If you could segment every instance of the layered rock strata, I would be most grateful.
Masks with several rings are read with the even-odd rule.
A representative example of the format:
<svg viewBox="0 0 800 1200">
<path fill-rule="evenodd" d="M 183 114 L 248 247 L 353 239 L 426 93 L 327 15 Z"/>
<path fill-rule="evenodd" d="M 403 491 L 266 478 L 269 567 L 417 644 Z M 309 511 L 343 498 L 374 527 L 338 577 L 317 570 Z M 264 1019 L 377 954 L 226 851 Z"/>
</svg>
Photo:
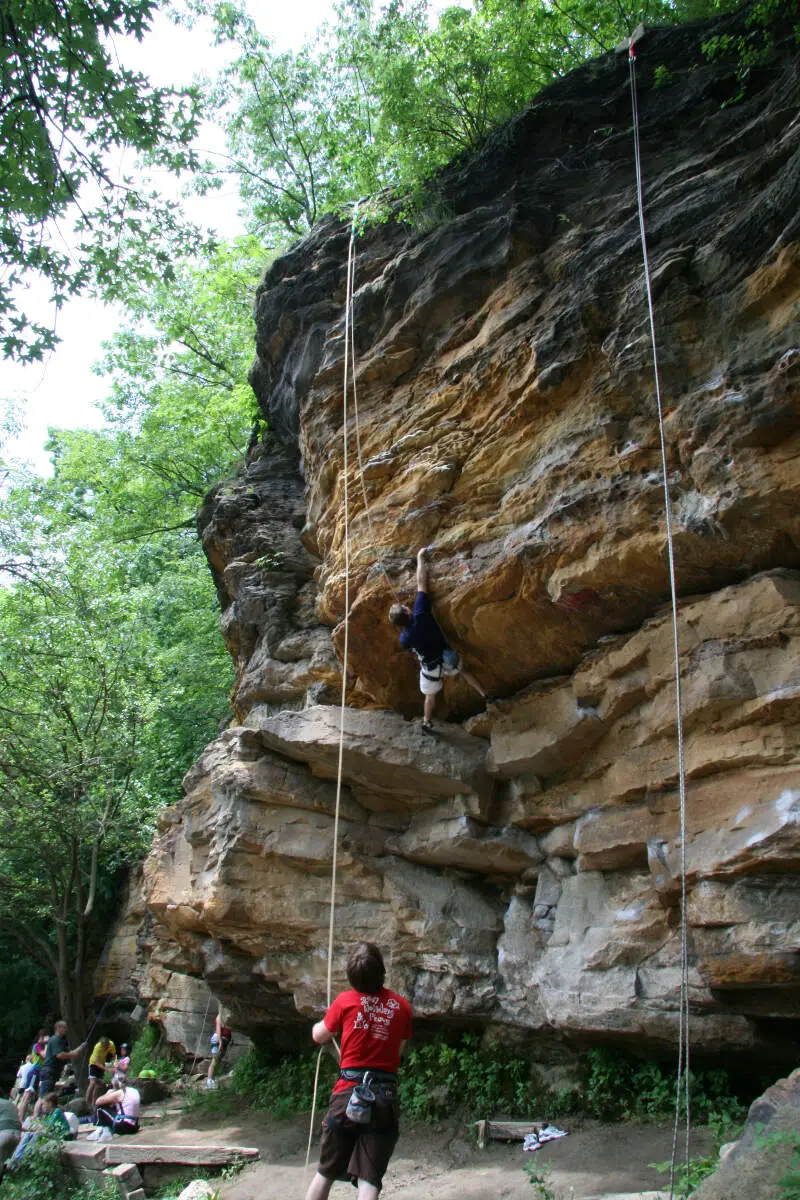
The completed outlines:
<svg viewBox="0 0 800 1200">
<path fill-rule="evenodd" d="M 432 1021 L 479 1022 L 541 1033 L 612 1035 L 658 1046 L 676 1037 L 680 978 L 679 904 L 681 881 L 671 614 L 663 611 L 636 633 L 609 638 L 570 675 L 535 685 L 470 723 L 484 737 L 444 723 L 434 740 L 396 713 L 345 709 L 337 896 L 337 947 L 363 936 L 389 946 L 391 982 L 411 996 L 417 1014 Z M 800 992 L 800 731 L 800 575 L 778 570 L 681 605 L 679 613 L 686 769 L 687 880 L 693 1044 L 710 1054 L 730 1045 L 780 1057 L 785 1018 L 796 1016 Z M 151 996 L 175 987 L 176 973 L 203 975 L 239 1027 L 253 1031 L 310 1016 L 323 1006 L 340 712 L 332 706 L 313 706 L 297 713 L 254 707 L 245 724 L 222 733 L 187 776 L 185 800 L 162 816 L 159 836 L 144 869 L 143 895 L 157 935 L 144 989 Z"/>
<path fill-rule="evenodd" d="M 251 380 L 272 430 L 239 479 L 212 492 L 198 521 L 223 608 L 223 633 L 236 663 L 235 724 L 208 748 L 186 778 L 184 799 L 165 813 L 144 873 L 143 900 L 156 937 L 139 954 L 168 970 L 205 979 L 242 1029 L 292 1028 L 323 1005 L 346 609 L 349 605 L 335 975 L 341 982 L 343 945 L 364 936 L 388 947 L 392 981 L 430 1022 L 493 1025 L 526 1038 L 613 1038 L 665 1047 L 675 1043 L 678 1019 L 681 870 L 676 707 L 660 440 L 634 186 L 627 60 L 610 54 L 557 83 L 491 139 L 475 161 L 440 178 L 436 203 L 449 214 L 429 229 L 393 221 L 362 230 L 356 245 L 354 327 L 358 419 L 347 409 L 348 473 L 342 437 L 346 227 L 329 218 L 270 268 L 257 296 L 257 357 Z M 676 580 L 686 776 L 686 872 L 693 1044 L 711 1054 L 730 1046 L 779 1059 L 797 1035 L 800 927 L 800 575 L 800 124 L 797 50 L 780 49 L 735 106 L 736 65 L 706 61 L 700 49 L 708 28 L 649 31 L 639 49 L 640 112 L 649 252 L 660 366 Z M 448 636 L 497 701 L 481 715 L 467 686 L 449 682 L 438 712 L 452 721 L 431 741 L 407 717 L 420 709 L 415 666 L 385 619 L 392 598 L 412 595 L 414 551 L 432 542 L 434 606 Z M 666 66 L 671 83 L 655 88 L 655 67 Z"/>
</svg>

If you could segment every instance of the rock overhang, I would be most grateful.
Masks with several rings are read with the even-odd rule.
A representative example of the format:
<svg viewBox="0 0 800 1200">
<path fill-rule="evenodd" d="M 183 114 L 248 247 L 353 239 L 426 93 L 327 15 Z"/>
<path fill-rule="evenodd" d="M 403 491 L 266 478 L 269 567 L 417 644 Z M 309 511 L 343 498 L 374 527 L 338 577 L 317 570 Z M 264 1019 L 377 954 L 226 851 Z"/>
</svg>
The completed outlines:
<svg viewBox="0 0 800 1200">
<path fill-rule="evenodd" d="M 342 940 L 371 936 L 392 948 L 392 973 L 428 1020 L 465 1021 L 669 1045 L 675 1038 L 679 970 L 675 930 L 679 885 L 677 774 L 663 505 L 630 168 L 628 97 L 615 60 L 607 59 L 554 86 L 489 142 L 474 164 L 445 173 L 440 185 L 454 217 L 425 233 L 390 222 L 356 244 L 355 336 L 364 473 L 372 520 L 351 513 L 349 651 L 342 795 Z M 668 478 L 673 504 L 688 785 L 688 887 L 697 1047 L 767 1047 L 762 1020 L 791 1011 L 797 830 L 800 422 L 798 240 L 789 166 L 798 134 L 789 109 L 797 91 L 796 51 L 783 55 L 737 113 L 718 104 L 734 68 L 700 61 L 698 29 L 648 32 L 644 52 L 674 66 L 680 87 L 642 92 L 648 215 L 665 395 Z M 152 974 L 162 961 L 209 977 L 251 1030 L 318 1010 L 322 989 L 345 603 L 341 427 L 342 307 L 348 231 L 331 217 L 271 268 L 259 292 L 255 389 L 274 429 L 232 489 L 216 489 L 199 521 L 224 608 L 224 634 L 237 664 L 236 727 L 221 736 L 187 777 L 187 798 L 165 817 L 146 874 L 146 895 L 161 934 L 150 935 Z M 393 593 L 411 589 L 415 548 L 434 540 L 434 601 L 445 630 L 487 688 L 505 698 L 460 729 L 433 743 L 401 716 L 419 712 L 415 663 L 399 652 L 385 613 Z M 474 710 L 467 689 L 449 684 L 439 714 L 456 718 Z M 360 494 L 352 455 L 350 497 Z"/>
</svg>

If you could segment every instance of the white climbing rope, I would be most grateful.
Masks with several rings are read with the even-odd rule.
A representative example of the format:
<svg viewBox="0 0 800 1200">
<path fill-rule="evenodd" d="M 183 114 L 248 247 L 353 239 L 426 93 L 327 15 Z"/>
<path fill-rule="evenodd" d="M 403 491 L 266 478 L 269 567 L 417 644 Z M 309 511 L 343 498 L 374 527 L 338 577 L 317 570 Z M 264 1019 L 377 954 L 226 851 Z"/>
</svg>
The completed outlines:
<svg viewBox="0 0 800 1200">
<path fill-rule="evenodd" d="M 350 351 L 352 366 L 352 381 L 354 420 L 356 440 L 356 449 L 361 489 L 368 526 L 371 545 L 377 545 L 371 511 L 366 486 L 361 444 L 355 363 L 356 358 L 354 329 L 355 325 L 352 315 L 354 269 L 350 277 L 350 283 L 351 289 L 349 299 L 351 309 L 350 330 Z M 377 561 L 388 583 L 396 602 L 399 602 L 399 595 L 383 563 L 382 559 L 378 557 Z M 356 202 L 353 223 L 354 228 L 360 202 Z M 353 243 L 351 238 L 351 247 Z"/>
<path fill-rule="evenodd" d="M 191 1071 L 192 1076 L 194 1074 L 198 1057 L 204 1034 L 206 1022 L 212 998 L 212 994 L 210 989 L 205 1012 L 199 1035 Z"/>
<path fill-rule="evenodd" d="M 345 314 L 345 336 L 343 398 L 343 496 L 345 575 L 345 597 L 344 636 L 337 775 L 333 835 L 327 958 L 327 1008 L 331 1005 L 338 855 L 339 826 L 343 769 L 343 755 L 349 644 L 349 573 L 350 569 L 349 546 L 349 511 L 347 426 L 348 420 L 348 370 L 350 366 L 351 333 L 353 298 L 354 254 L 358 208 L 356 203 L 353 213 L 348 251 Z M 308 1142 L 304 1176 L 309 1168 L 317 1101 L 319 1079 L 322 1057 L 325 1047 L 321 1046 L 317 1056 Z M 355 374 L 353 368 L 353 385 L 355 388 Z"/>
<path fill-rule="evenodd" d="M 629 41 L 629 70 L 633 117 L 633 131 L 638 214 L 652 349 L 655 393 L 658 416 L 666 524 L 674 656 L 680 814 L 681 924 L 681 975 L 678 1058 L 672 1151 L 670 1167 L 670 1200 L 674 1197 L 676 1163 L 682 1099 L 685 1111 L 685 1137 L 684 1156 L 688 1179 L 690 1122 L 689 1029 L 689 987 L 686 864 L 686 793 L 677 604 L 677 594 L 666 446 L 659 374 L 650 271 L 648 259 L 644 212 L 634 40 Z"/>
</svg>

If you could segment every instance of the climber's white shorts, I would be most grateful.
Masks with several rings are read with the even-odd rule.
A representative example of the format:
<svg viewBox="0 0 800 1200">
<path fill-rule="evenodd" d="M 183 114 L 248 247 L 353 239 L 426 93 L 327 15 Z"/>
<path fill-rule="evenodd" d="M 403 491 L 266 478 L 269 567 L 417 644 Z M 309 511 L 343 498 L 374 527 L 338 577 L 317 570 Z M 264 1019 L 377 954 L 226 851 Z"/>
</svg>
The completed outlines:
<svg viewBox="0 0 800 1200">
<path fill-rule="evenodd" d="M 442 652 L 442 662 L 435 667 L 431 667 L 425 664 L 421 665 L 419 681 L 420 692 L 424 695 L 434 695 L 442 690 L 444 677 L 457 675 L 461 668 L 461 658 L 457 651 L 448 648 Z"/>
</svg>

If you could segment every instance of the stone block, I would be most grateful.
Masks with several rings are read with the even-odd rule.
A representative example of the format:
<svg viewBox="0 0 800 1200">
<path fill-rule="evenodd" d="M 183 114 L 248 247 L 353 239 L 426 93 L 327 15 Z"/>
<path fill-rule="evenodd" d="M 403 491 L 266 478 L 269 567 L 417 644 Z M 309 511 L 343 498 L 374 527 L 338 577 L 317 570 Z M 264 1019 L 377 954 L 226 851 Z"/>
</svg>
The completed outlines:
<svg viewBox="0 0 800 1200">
<path fill-rule="evenodd" d="M 138 1168 L 134 1163 L 123 1163 L 111 1168 L 106 1172 L 115 1183 L 120 1196 L 124 1199 L 143 1187 L 143 1180 Z"/>
<path fill-rule="evenodd" d="M 647 866 L 647 840 L 658 833 L 660 823 L 650 810 L 643 807 L 589 812 L 575 824 L 574 847 L 578 854 L 578 869 L 583 871 L 620 869 Z"/>
<path fill-rule="evenodd" d="M 507 716 L 503 716 L 492 725 L 491 748 L 488 760 L 489 769 L 501 777 L 530 773 L 544 780 L 566 772 L 577 757 L 581 756 L 603 736 L 606 727 L 595 709 L 582 706 L 577 702 L 570 683 L 566 682 L 547 691 L 542 690 L 520 701 Z"/>
<path fill-rule="evenodd" d="M 576 853 L 574 842 L 576 827 L 576 822 L 568 822 L 557 826 L 539 837 L 539 843 L 542 853 L 548 857 L 554 856 L 570 858 L 575 857 Z"/>
<path fill-rule="evenodd" d="M 471 736 L 456 726 L 445 728 L 437 738 L 425 737 L 417 724 L 404 721 L 398 714 L 347 708 L 345 712 L 343 767 L 344 780 L 358 796 L 362 790 L 366 795 L 387 793 L 393 797 L 394 807 L 420 808 L 441 798 L 467 792 L 487 793 L 492 788 L 485 770 L 486 747 L 482 740 Z M 332 706 L 316 706 L 298 712 L 264 716 L 255 708 L 247 717 L 247 726 L 258 731 L 264 746 L 290 758 L 307 762 L 315 775 L 331 779 L 336 778 L 340 729 L 340 710 Z"/>
</svg>

